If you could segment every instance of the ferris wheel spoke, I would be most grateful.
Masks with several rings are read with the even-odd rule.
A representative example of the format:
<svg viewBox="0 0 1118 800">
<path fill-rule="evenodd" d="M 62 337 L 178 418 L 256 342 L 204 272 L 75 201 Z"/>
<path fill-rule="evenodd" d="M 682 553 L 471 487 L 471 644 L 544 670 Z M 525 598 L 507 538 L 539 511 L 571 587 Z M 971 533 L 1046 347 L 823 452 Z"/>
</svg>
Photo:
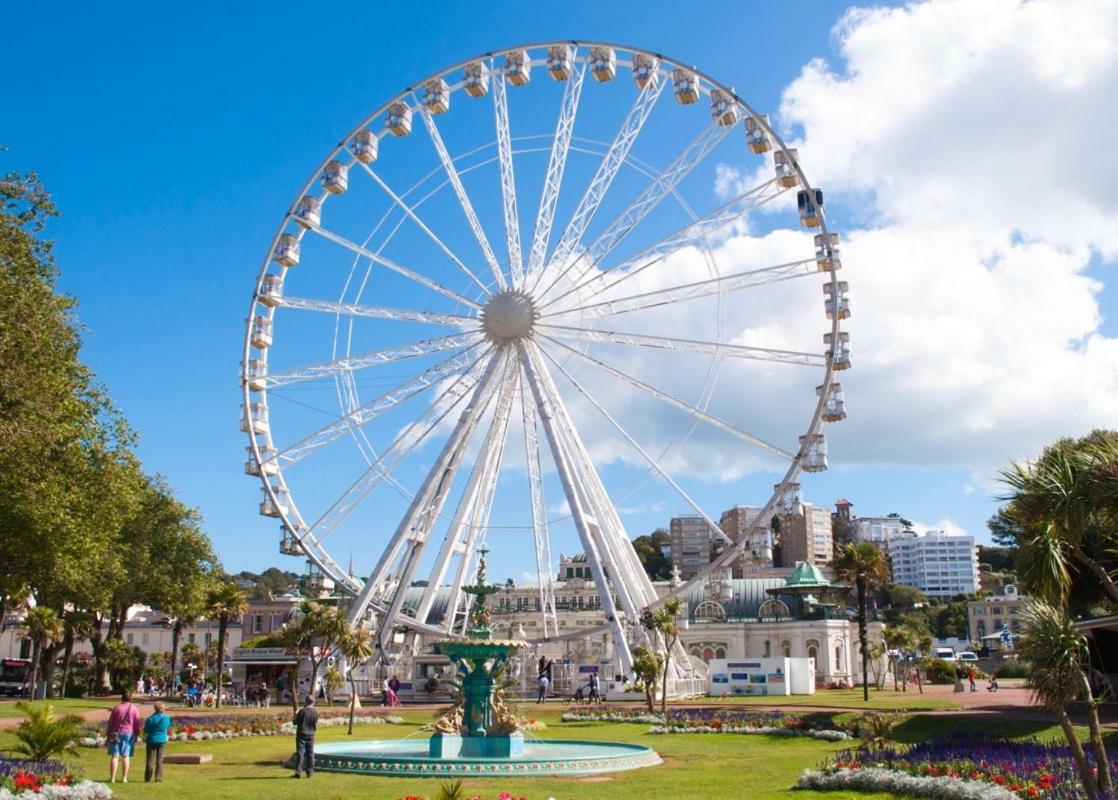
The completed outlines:
<svg viewBox="0 0 1118 800">
<path fill-rule="evenodd" d="M 673 255 L 686 248 L 701 246 L 711 237 L 751 212 L 770 202 L 788 191 L 773 179 L 749 190 L 704 216 L 669 234 L 639 253 L 613 266 L 590 275 L 573 284 L 565 291 L 541 304 L 541 310 L 553 306 L 572 294 L 585 290 L 592 295 L 600 295 L 652 266 L 665 262 Z M 593 266 L 584 275 L 594 271 Z"/>
<path fill-rule="evenodd" d="M 628 442 L 659 476 L 672 486 L 684 501 L 710 526 L 713 531 L 728 543 L 733 544 L 733 540 L 714 522 L 690 496 L 638 442 L 616 420 L 598 401 L 591 392 L 587 391 L 560 362 L 540 347 L 540 350 L 553 365 L 582 396 L 591 403 L 619 434 Z"/>
<path fill-rule="evenodd" d="M 637 311 L 706 297 L 722 293 L 740 291 L 774 283 L 813 276 L 819 274 L 813 257 L 811 258 L 741 272 L 617 299 L 604 301 L 543 315 L 540 320 L 561 321 L 566 318 L 594 319 Z"/>
<path fill-rule="evenodd" d="M 384 180 L 366 164 L 358 161 L 362 168 L 373 180 L 392 200 L 455 265 L 476 285 L 487 295 L 491 294 L 488 288 L 478 278 L 423 221 L 415 212 L 413 208 L 390 188 Z"/>
<path fill-rule="evenodd" d="M 492 88 L 501 187 L 503 212 L 509 262 L 510 279 L 513 286 L 519 286 L 523 278 L 523 272 L 516 190 L 507 102 L 507 86 L 504 73 L 501 69 L 492 69 Z"/>
<path fill-rule="evenodd" d="M 528 396 L 528 390 L 521 374 L 521 409 L 534 541 L 542 631 L 547 639 L 549 622 L 553 634 L 558 633 L 554 591 L 552 583 L 552 568 L 550 536 L 542 479 L 542 468 L 536 408 Z"/>
<path fill-rule="evenodd" d="M 601 161 L 597 170 L 566 227 L 547 267 L 562 269 L 580 242 L 617 173 L 620 169 L 662 92 L 667 80 L 653 80 L 647 82 L 638 94 L 626 117 Z"/>
<path fill-rule="evenodd" d="M 367 317 L 381 319 L 423 323 L 446 326 L 469 330 L 476 329 L 480 324 L 478 318 L 455 314 L 403 308 L 378 306 L 285 296 L 275 301 L 278 306 L 292 309 L 314 311 L 346 316 Z"/>
<path fill-rule="evenodd" d="M 596 367 L 600 370 L 650 395 L 707 423 L 713 427 L 764 450 L 789 462 L 796 460 L 794 455 L 708 412 L 657 388 L 643 381 L 544 334 L 539 334 L 546 340 Z"/>
<path fill-rule="evenodd" d="M 606 258 L 659 204 L 724 138 L 733 127 L 712 123 L 690 142 L 683 152 L 656 176 L 651 183 L 610 225 L 586 250 L 582 258 L 572 262 L 558 270 L 545 290 L 537 294 L 541 297 L 545 296 L 576 264 L 585 261 L 588 265 L 574 280 L 575 284 L 584 276 L 586 271 Z"/>
<path fill-rule="evenodd" d="M 395 624 L 402 607 L 406 591 L 426 545 L 433 522 L 440 514 L 470 440 L 482 415 L 492 399 L 494 384 L 507 359 L 507 353 L 498 352 L 489 360 L 479 381 L 470 396 L 470 400 L 413 500 L 351 610 L 351 617 L 362 614 L 369 601 L 388 591 L 391 595 L 391 601 L 381 621 L 378 640 L 383 647 Z"/>
<path fill-rule="evenodd" d="M 358 407 L 355 388 L 348 382 L 354 371 L 465 347 L 477 343 L 478 330 L 461 334 L 455 334 L 419 341 L 405 345 L 380 349 L 342 358 L 299 367 L 288 370 L 268 373 L 263 379 L 267 388 L 271 389 L 326 377 L 344 376 L 351 412 Z"/>
<path fill-rule="evenodd" d="M 365 425 L 387 410 L 395 407 L 438 382 L 460 371 L 469 371 L 486 356 L 490 348 L 477 355 L 474 350 L 483 343 L 479 342 L 466 348 L 463 352 L 442 361 L 391 389 L 302 439 L 273 457 L 277 463 L 287 465 L 294 464 L 313 452 L 329 444 L 353 429 Z"/>
<path fill-rule="evenodd" d="M 507 437 L 516 383 L 515 360 L 510 358 L 507 362 L 493 417 L 454 516 L 448 529 L 430 575 L 415 617 L 425 622 L 439 589 L 443 584 L 452 557 L 459 556 L 447 603 L 443 625 L 449 633 L 455 620 L 455 612 L 461 600 L 461 593 L 472 558 L 487 530 Z"/>
<path fill-rule="evenodd" d="M 684 352 L 694 352 L 724 357 L 731 357 L 804 366 L 823 367 L 826 363 L 826 354 L 786 350 L 640 334 L 540 324 L 538 329 L 555 338 L 626 345 Z"/>
<path fill-rule="evenodd" d="M 344 521 L 382 480 L 389 480 L 393 472 L 406 457 L 423 443 L 439 425 L 477 385 L 482 369 L 476 369 L 457 379 L 441 393 L 428 407 L 421 416 L 407 426 L 369 467 L 345 491 L 309 529 L 319 536 L 320 543 L 340 526 Z"/>
<path fill-rule="evenodd" d="M 361 246 L 336 233 L 308 222 L 303 222 L 310 230 L 326 239 L 343 247 L 425 287 L 472 308 L 476 310 L 482 308 L 479 304 L 461 294 L 450 289 L 437 282 Z"/>
<path fill-rule="evenodd" d="M 427 108 L 423 107 L 421 115 L 437 154 L 473 234 L 498 285 L 503 289 L 507 287 L 507 282 L 463 184 L 458 171 L 448 152 L 433 115 Z"/>
<path fill-rule="evenodd" d="M 571 140 L 586 68 L 585 64 L 571 72 L 565 84 L 562 102 L 534 229 L 532 244 L 530 249 L 526 282 L 537 280 L 545 262 L 555 211 Z"/>
</svg>

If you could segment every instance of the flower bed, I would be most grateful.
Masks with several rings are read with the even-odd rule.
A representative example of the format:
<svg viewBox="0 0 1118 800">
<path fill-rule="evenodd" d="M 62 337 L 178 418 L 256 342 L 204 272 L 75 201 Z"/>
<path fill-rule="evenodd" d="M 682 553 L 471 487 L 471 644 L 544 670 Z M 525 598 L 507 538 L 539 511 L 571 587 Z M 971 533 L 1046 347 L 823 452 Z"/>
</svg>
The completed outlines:
<svg viewBox="0 0 1118 800">
<path fill-rule="evenodd" d="M 647 732 L 654 735 L 708 733 L 780 735 L 787 736 L 804 736 L 831 741 L 842 741 L 852 738 L 850 732 L 836 729 L 829 715 L 822 714 L 793 714 L 782 712 L 759 712 L 736 709 L 669 709 L 666 715 L 651 714 L 633 709 L 579 709 L 565 712 L 561 717 L 561 721 L 593 721 L 643 723 L 653 725 Z"/>
<path fill-rule="evenodd" d="M 172 715 L 173 724 L 168 733 L 169 741 L 196 741 L 261 736 L 293 734 L 294 729 L 290 713 L 269 713 L 265 714 L 185 715 Z M 382 714 L 358 714 L 355 718 L 355 724 L 399 724 L 405 721 L 402 716 Z M 335 712 L 320 712 L 318 726 L 323 727 L 349 725 L 348 710 L 340 709 Z M 102 724 L 99 728 L 93 729 L 78 741 L 80 745 L 88 747 L 100 747 L 106 744 L 106 725 Z"/>
<path fill-rule="evenodd" d="M 102 784 L 77 780 L 61 761 L 33 761 L 0 756 L 0 800 L 28 800 L 32 798 L 43 800 L 107 800 L 112 797 L 112 791 Z"/>
<path fill-rule="evenodd" d="M 1076 765 L 1067 746 L 1029 741 L 1020 742 L 956 736 L 935 738 L 906 748 L 902 746 L 864 746 L 836 754 L 832 762 L 819 771 L 807 771 L 800 778 L 799 785 L 804 788 L 858 789 L 914 797 L 945 798 L 949 800 L 1000 800 L 1004 798 L 1049 798 L 1053 800 L 1069 800 L 1082 796 Z"/>
</svg>

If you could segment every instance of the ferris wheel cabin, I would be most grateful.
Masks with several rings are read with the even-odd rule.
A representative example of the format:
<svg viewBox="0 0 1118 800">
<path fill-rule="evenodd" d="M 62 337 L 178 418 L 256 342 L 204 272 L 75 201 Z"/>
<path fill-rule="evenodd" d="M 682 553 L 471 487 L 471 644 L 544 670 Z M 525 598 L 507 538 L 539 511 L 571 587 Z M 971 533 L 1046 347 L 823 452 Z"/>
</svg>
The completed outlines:
<svg viewBox="0 0 1118 800">
<path fill-rule="evenodd" d="M 294 221 L 306 230 L 320 225 L 321 221 L 321 211 L 322 203 L 320 199 L 312 195 L 305 195 L 300 200 L 296 207 L 294 214 Z"/>
<path fill-rule="evenodd" d="M 745 121 L 745 128 L 747 140 L 747 145 L 751 152 L 758 154 L 764 153 L 772 149 L 772 140 L 765 128 L 756 117 L 748 117 Z M 761 118 L 767 125 L 768 119 L 766 114 Z"/>
<path fill-rule="evenodd" d="M 486 95 L 489 88 L 490 72 L 484 62 L 477 61 L 466 65 L 463 71 L 463 88 L 469 96 L 476 98 Z"/>
<path fill-rule="evenodd" d="M 395 102 L 389 106 L 386 116 L 386 127 L 391 133 L 397 137 L 403 137 L 409 135 L 412 129 L 412 110 L 406 103 L 400 102 Z"/>
<path fill-rule="evenodd" d="M 375 162 L 378 156 L 379 140 L 373 131 L 365 129 L 358 132 L 354 137 L 351 143 L 350 148 L 357 160 L 367 165 Z"/>
<path fill-rule="evenodd" d="M 660 62 L 658 58 L 644 54 L 635 54 L 632 59 L 632 71 L 634 81 L 639 88 L 643 89 L 651 83 L 655 83 L 658 77 L 658 71 Z"/>
<path fill-rule="evenodd" d="M 608 82 L 616 76 L 617 61 L 614 49 L 609 47 L 596 46 L 591 48 L 590 55 L 590 71 L 597 82 Z"/>
<path fill-rule="evenodd" d="M 528 84 L 530 80 L 531 64 L 531 59 L 527 49 L 519 49 L 505 53 L 504 73 L 508 81 L 515 86 L 523 86 Z"/>
<path fill-rule="evenodd" d="M 574 47 L 567 45 L 558 45 L 547 48 L 547 69 L 552 78 L 558 81 L 566 81 L 570 76 L 574 61 Z"/>
<path fill-rule="evenodd" d="M 824 334 L 824 342 L 827 348 L 827 355 L 833 357 L 833 368 L 836 370 L 845 370 L 850 368 L 849 337 L 849 332 L 839 332 L 837 347 L 832 344 L 832 335 L 829 333 Z"/>
<path fill-rule="evenodd" d="M 285 267 L 294 267 L 299 263 L 300 251 L 300 243 L 298 237 L 293 234 L 284 234 L 279 237 L 273 252 L 273 260 Z"/>
<path fill-rule="evenodd" d="M 796 170 L 796 162 L 798 158 L 798 151 L 795 147 L 787 150 L 776 150 L 773 154 L 774 169 L 778 184 L 784 188 L 795 188 L 799 183 L 799 176 Z"/>
</svg>

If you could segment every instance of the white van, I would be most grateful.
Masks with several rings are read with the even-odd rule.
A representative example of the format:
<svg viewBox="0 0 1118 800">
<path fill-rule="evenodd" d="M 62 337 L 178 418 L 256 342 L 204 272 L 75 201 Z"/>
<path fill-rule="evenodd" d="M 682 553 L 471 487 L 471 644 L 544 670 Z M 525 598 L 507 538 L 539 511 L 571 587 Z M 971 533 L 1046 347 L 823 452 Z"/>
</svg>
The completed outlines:
<svg viewBox="0 0 1118 800">
<path fill-rule="evenodd" d="M 954 663 L 957 659 L 955 651 L 949 647 L 939 647 L 935 649 L 934 659 L 940 660 Z"/>
</svg>

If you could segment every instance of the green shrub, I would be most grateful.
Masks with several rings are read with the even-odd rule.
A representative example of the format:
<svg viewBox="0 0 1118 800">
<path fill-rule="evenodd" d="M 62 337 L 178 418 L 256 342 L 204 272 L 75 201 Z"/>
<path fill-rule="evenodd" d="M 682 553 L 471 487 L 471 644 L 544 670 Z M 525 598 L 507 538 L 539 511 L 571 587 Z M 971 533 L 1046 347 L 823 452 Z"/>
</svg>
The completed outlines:
<svg viewBox="0 0 1118 800">
<path fill-rule="evenodd" d="M 1016 659 L 1003 661 L 997 668 L 994 674 L 999 678 L 1023 678 L 1028 677 L 1030 670 L 1029 664 L 1022 660 Z"/>
<path fill-rule="evenodd" d="M 51 704 L 42 702 L 31 703 L 21 702 L 15 705 L 26 717 L 14 732 L 18 742 L 11 750 L 20 754 L 34 761 L 46 761 L 64 753 L 77 754 L 74 742 L 79 738 L 84 721 L 79 715 L 68 715 L 58 718 L 54 717 Z"/>
</svg>

